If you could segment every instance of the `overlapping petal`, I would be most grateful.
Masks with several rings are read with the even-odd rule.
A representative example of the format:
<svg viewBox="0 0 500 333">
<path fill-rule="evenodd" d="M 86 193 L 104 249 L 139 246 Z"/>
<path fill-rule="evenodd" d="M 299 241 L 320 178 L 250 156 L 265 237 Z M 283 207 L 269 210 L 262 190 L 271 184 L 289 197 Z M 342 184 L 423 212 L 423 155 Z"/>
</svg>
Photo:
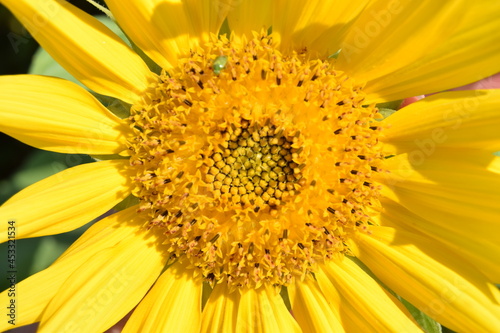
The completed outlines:
<svg viewBox="0 0 500 333">
<path fill-rule="evenodd" d="M 358 245 L 357 255 L 383 283 L 387 285 L 399 295 L 439 322 L 456 331 L 482 332 L 495 331 L 500 325 L 500 295 L 495 285 L 488 282 L 487 278 L 476 269 L 451 251 L 445 246 L 424 236 L 386 227 L 372 227 L 372 235 L 361 235 Z"/>
<path fill-rule="evenodd" d="M 272 2 L 267 0 L 241 0 L 232 2 L 232 7 L 228 13 L 228 21 L 230 30 L 235 36 L 248 35 L 253 31 L 260 32 L 262 28 L 267 29 L 272 26 Z"/>
<path fill-rule="evenodd" d="M 175 264 L 167 269 L 156 282 L 150 291 L 135 310 L 124 328 L 123 332 L 199 332 L 201 325 L 201 309 L 202 281 L 193 278 L 193 271 L 187 270 L 179 264 Z"/>
<path fill-rule="evenodd" d="M 383 332 L 387 331 L 399 332 L 403 331 L 408 332 L 419 332 L 421 331 L 415 323 L 403 313 L 378 283 L 352 261 L 346 259 L 341 262 L 326 264 L 318 275 L 324 275 L 327 279 L 320 277 L 318 279 L 321 288 L 326 291 L 330 289 L 328 285 L 332 284 L 349 305 L 340 304 L 340 308 L 343 308 L 341 314 L 343 321 L 353 321 L 353 323 L 345 326 L 353 325 L 359 328 L 364 327 L 367 323 L 372 330 Z M 347 316 L 344 312 L 348 312 Z"/>
<path fill-rule="evenodd" d="M 142 224 L 131 222 L 136 212 L 137 207 L 133 207 L 127 210 L 112 215 L 98 222 L 92 226 L 53 264 L 48 268 L 22 281 L 16 285 L 16 301 L 17 308 L 16 325 L 21 326 L 40 321 L 44 309 L 70 275 L 85 262 L 100 252 L 113 247 L 120 242 L 124 242 L 137 235 L 137 230 Z M 4 305 L 9 302 L 9 292 L 7 288 L 0 296 L 0 300 Z M 0 324 L 0 330 L 2 331 L 13 328 L 4 319 Z"/>
<path fill-rule="evenodd" d="M 207 303 L 203 312 L 202 323 L 202 332 L 259 332 L 263 333 L 286 332 L 301 332 L 300 328 L 287 309 L 279 293 L 271 286 L 264 286 L 256 290 L 254 289 L 239 291 L 229 292 L 227 285 L 223 284 L 219 284 L 214 289 Z"/>
<path fill-rule="evenodd" d="M 347 35 L 339 46 L 342 50 L 339 56 L 337 66 L 349 72 L 352 76 L 362 80 L 370 81 L 374 78 L 385 75 L 410 64 L 449 36 L 454 30 L 467 8 L 465 1 L 444 2 L 426 1 L 416 2 L 409 0 L 401 1 L 373 1 L 360 14 L 351 26 Z"/>
<path fill-rule="evenodd" d="M 122 40 L 96 19 L 75 7 L 67 1 L 55 0 L 1 0 L 2 4 L 11 10 L 32 35 L 53 58 L 77 79 L 91 89 L 101 94 L 118 98 L 129 103 L 136 101 L 149 84 L 156 80 L 140 57 L 131 50 Z"/>
<path fill-rule="evenodd" d="M 500 268 L 498 264 L 500 249 L 497 236 L 500 232 L 500 225 L 496 222 L 500 211 L 500 192 L 500 158 L 483 151 L 439 149 L 425 160 L 412 160 L 410 154 L 399 155 L 385 161 L 391 172 L 380 178 L 385 185 L 384 193 L 388 198 L 383 203 L 385 210 L 380 218 L 382 224 L 387 225 L 411 226 L 454 247 L 467 257 L 495 282 L 500 281 Z"/>
<path fill-rule="evenodd" d="M 64 153 L 105 154 L 118 154 L 126 149 L 126 135 L 130 132 L 128 127 L 96 100 L 92 95 L 76 84 L 60 79 L 49 77 L 30 75 L 0 76 L 0 130 L 13 137 L 25 143 L 41 149 Z"/>
<path fill-rule="evenodd" d="M 408 153 L 413 160 L 424 160 L 435 153 L 438 147 L 486 149 L 492 152 L 500 149 L 500 138 L 498 134 L 500 127 L 500 90 L 475 90 L 473 91 L 456 91 L 433 95 L 404 108 L 385 119 L 383 123 L 387 127 L 384 131 L 384 141 L 391 146 L 392 153 Z"/>
<path fill-rule="evenodd" d="M 500 72 L 500 44 L 496 33 L 500 28 L 500 2 L 488 0 L 472 1 L 435 2 L 431 1 L 410 2 L 409 15 L 415 6 L 427 3 L 442 4 L 447 7 L 460 6 L 456 13 L 443 11 L 422 13 L 421 22 L 413 26 L 407 25 L 405 15 L 392 16 L 397 27 L 395 31 L 404 32 L 403 40 L 387 39 L 393 44 L 387 48 L 373 52 L 368 51 L 362 50 L 361 66 L 353 63 L 356 69 L 356 77 L 369 81 L 364 90 L 368 93 L 367 102 L 378 102 L 394 100 L 442 91 L 471 83 Z M 389 5 L 402 3 L 400 1 L 378 2 Z M 364 28 L 364 33 L 369 33 L 368 22 Z M 346 70 L 351 68 L 351 64 L 346 64 Z M 448 27 L 454 27 L 450 34 Z M 380 20 L 375 17 L 373 23 Z M 407 52 L 414 52 L 417 57 Z"/>
<path fill-rule="evenodd" d="M 195 50 L 209 40 L 210 33 L 217 34 L 222 23 L 226 17 L 227 13 L 233 6 L 232 0 L 209 0 L 200 2 L 195 0 L 182 1 L 178 0 L 128 0 L 125 6 L 121 0 L 107 0 L 106 2 L 121 27 L 134 42 L 139 47 L 153 60 L 164 69 L 168 69 L 176 65 L 177 59 L 181 56 L 188 54 L 190 50 Z"/>
<path fill-rule="evenodd" d="M 103 332 L 121 319 L 140 301 L 157 278 L 162 270 L 166 262 L 165 249 L 161 247 L 157 236 L 145 229 L 141 229 L 138 223 L 127 220 L 122 222 L 118 228 L 126 227 L 127 223 L 134 227 L 136 233 L 131 237 L 127 237 L 110 247 L 103 249 L 81 264 L 68 278 L 61 286 L 48 305 L 42 316 L 40 330 L 50 332 L 59 332 L 64 331 L 83 332 L 94 331 Z M 128 212 L 138 209 L 132 206 Z"/>
<path fill-rule="evenodd" d="M 67 169 L 34 184 L 23 190 L 15 195 L 0 207 L 0 216 L 5 220 L 14 221 L 19 227 L 16 235 L 17 239 L 48 235 L 66 232 L 77 228 L 93 220 L 106 212 L 129 195 L 131 190 L 128 176 L 123 171 L 128 162 L 127 160 L 111 160 L 86 164 Z M 0 239 L 3 243 L 7 238 L 7 224 L 2 224 L 0 228 L 2 232 Z"/>
<path fill-rule="evenodd" d="M 333 295 L 323 293 L 316 282 L 311 280 L 298 281 L 288 287 L 292 309 L 292 313 L 299 324 L 303 332 L 343 332 L 345 331 L 339 318 L 338 312 L 334 311 L 338 304 L 331 304 L 336 301 Z"/>
<path fill-rule="evenodd" d="M 305 49 L 310 52 L 318 54 L 321 57 L 327 57 L 333 54 L 339 50 L 341 46 L 340 42 L 343 38 L 351 29 L 351 25 L 359 15 L 363 12 L 370 1 L 366 0 L 358 0 L 322 1 L 318 0 L 310 1 L 290 0 L 292 1 L 274 1 L 272 5 L 272 28 L 280 44 L 280 49 L 288 51 L 295 50 L 300 51 Z"/>
</svg>

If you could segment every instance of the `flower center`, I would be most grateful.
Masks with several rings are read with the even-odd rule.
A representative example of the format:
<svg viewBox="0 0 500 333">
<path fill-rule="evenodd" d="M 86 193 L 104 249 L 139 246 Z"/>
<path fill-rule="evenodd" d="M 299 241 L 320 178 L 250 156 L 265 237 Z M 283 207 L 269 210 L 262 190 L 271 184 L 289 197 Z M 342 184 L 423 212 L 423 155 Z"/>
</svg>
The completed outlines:
<svg viewBox="0 0 500 333">
<path fill-rule="evenodd" d="M 137 213 L 145 219 L 147 227 L 162 230 L 172 258 L 184 262 L 211 283 L 227 283 L 232 287 L 257 287 L 263 283 L 285 286 L 293 281 L 315 271 L 318 264 L 349 252 L 346 244 L 359 232 L 367 232 L 371 223 L 370 215 L 378 206 L 379 187 L 371 181 L 371 175 L 381 170 L 383 156 L 378 140 L 380 129 L 374 121 L 379 116 L 376 107 L 363 105 L 364 96 L 361 87 L 343 73 L 334 69 L 334 60 L 309 59 L 307 51 L 283 55 L 275 47 L 271 36 L 261 32 L 250 39 L 213 38 L 210 43 L 179 60 L 178 67 L 162 74 L 157 85 L 144 95 L 143 101 L 133 106 L 130 124 L 136 135 L 129 143 L 135 186 L 133 194 L 141 200 Z"/>
<path fill-rule="evenodd" d="M 214 148 L 205 165 L 206 181 L 211 184 L 214 198 L 225 203 L 239 204 L 243 207 L 251 205 L 256 212 L 266 204 L 274 209 L 285 199 L 294 195 L 299 186 L 302 177 L 301 170 L 305 165 L 299 165 L 293 160 L 301 150 L 293 147 L 294 137 L 286 136 L 283 130 L 279 131 L 274 125 L 260 125 L 250 126 L 249 121 L 243 120 L 237 126 L 233 124 L 228 128 L 220 132 L 225 139 L 223 143 Z"/>
</svg>

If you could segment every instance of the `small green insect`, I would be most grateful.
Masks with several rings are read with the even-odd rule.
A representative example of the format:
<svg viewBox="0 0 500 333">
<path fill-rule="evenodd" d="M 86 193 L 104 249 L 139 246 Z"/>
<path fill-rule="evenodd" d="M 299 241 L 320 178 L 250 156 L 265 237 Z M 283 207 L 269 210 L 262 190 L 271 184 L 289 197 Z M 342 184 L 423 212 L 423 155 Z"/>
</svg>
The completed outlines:
<svg viewBox="0 0 500 333">
<path fill-rule="evenodd" d="M 224 56 L 219 56 L 214 60 L 212 65 L 213 71 L 216 75 L 220 75 L 221 71 L 225 69 L 226 65 L 227 65 L 228 57 L 223 55 Z"/>
</svg>

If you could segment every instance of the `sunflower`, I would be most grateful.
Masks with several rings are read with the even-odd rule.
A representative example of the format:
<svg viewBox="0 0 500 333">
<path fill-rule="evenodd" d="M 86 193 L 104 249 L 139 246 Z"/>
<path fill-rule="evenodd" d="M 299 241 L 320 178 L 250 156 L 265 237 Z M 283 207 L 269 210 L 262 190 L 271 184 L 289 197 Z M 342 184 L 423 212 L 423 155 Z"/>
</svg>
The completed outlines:
<svg viewBox="0 0 500 333">
<path fill-rule="evenodd" d="M 410 332 L 422 330 L 403 304 L 410 304 L 455 331 L 492 332 L 500 327 L 500 295 L 494 283 L 500 282 L 499 208 L 500 159 L 492 154 L 500 148 L 500 91 L 490 90 L 444 92 L 428 97 L 383 119 L 376 104 L 449 89 L 481 79 L 500 70 L 500 44 L 498 40 L 500 5 L 498 1 L 237 1 L 105 0 L 110 13 L 133 43 L 132 49 L 97 20 L 63 0 L 2 0 L 38 41 L 65 68 L 94 93 L 115 98 L 130 112 L 120 119 L 81 86 L 56 78 L 31 75 L 0 76 L 0 129 L 6 133 L 37 148 L 64 153 L 82 153 L 100 157 L 98 161 L 70 168 L 35 184 L 15 195 L 0 208 L 2 241 L 8 240 L 8 221 L 17 226 L 17 239 L 68 232 L 99 216 L 126 199 L 134 204 L 93 224 L 53 265 L 16 285 L 16 326 L 39 322 L 41 332 L 103 332 L 131 312 L 123 332 L 338 332 L 379 331 Z M 10 304 L 8 290 L 1 294 L 1 304 Z M 12 327 L 3 319 L 0 329 Z"/>
</svg>

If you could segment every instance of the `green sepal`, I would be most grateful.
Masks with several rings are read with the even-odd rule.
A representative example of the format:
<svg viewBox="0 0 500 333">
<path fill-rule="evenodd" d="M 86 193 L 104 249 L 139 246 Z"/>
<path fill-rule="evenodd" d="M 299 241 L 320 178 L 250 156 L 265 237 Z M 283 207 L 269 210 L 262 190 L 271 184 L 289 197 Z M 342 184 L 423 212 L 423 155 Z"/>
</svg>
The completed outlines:
<svg viewBox="0 0 500 333">
<path fill-rule="evenodd" d="M 162 68 L 148 56 L 134 43 L 130 39 L 130 43 L 132 48 L 141 58 L 146 64 L 150 70 L 152 72 L 158 74 L 156 75 L 160 75 L 162 71 Z"/>
<path fill-rule="evenodd" d="M 376 107 L 380 109 L 387 109 L 398 110 L 400 107 L 403 101 L 404 100 L 396 100 L 394 101 L 393 101 L 382 103 L 377 104 Z"/>
<path fill-rule="evenodd" d="M 121 211 L 128 208 L 138 204 L 139 203 L 139 199 L 131 194 L 129 196 L 113 207 L 113 210 L 120 211 Z"/>
<path fill-rule="evenodd" d="M 213 290 L 209 283 L 204 281 L 203 283 L 202 292 L 202 303 L 201 301 L 202 306 L 202 310 L 203 310 Z"/>
<path fill-rule="evenodd" d="M 378 119 L 381 120 L 382 120 L 390 116 L 398 110 L 393 109 L 383 108 L 379 108 L 379 112 L 383 117 L 383 119 Z"/>
<path fill-rule="evenodd" d="M 398 295 L 394 294 L 408 310 L 413 317 L 424 331 L 427 333 L 442 333 L 442 326 L 437 322 L 431 318 L 407 301 Z"/>
<path fill-rule="evenodd" d="M 126 118 L 130 116 L 130 111 L 131 105 L 127 103 L 115 98 L 94 93 L 93 94 L 99 101 L 102 104 L 110 111 L 114 114 L 121 119 L 122 119 Z"/>
<path fill-rule="evenodd" d="M 96 161 L 111 160 L 127 159 L 131 158 L 128 156 L 124 156 L 116 154 L 111 154 L 107 155 L 90 155 L 91 158 Z"/>
<path fill-rule="evenodd" d="M 292 308 L 290 299 L 289 295 L 288 288 L 283 286 L 280 291 L 280 296 L 281 296 L 283 300 L 285 305 L 289 311 L 292 311 Z"/>
<path fill-rule="evenodd" d="M 219 31 L 218 35 L 221 36 L 226 35 L 228 37 L 230 36 L 231 32 L 228 21 L 227 17 L 223 22 L 219 30 Z"/>
<path fill-rule="evenodd" d="M 339 50 L 332 54 L 327 57 L 330 59 L 338 59 L 338 57 L 340 54 L 342 50 L 343 49 L 339 49 Z"/>
</svg>

